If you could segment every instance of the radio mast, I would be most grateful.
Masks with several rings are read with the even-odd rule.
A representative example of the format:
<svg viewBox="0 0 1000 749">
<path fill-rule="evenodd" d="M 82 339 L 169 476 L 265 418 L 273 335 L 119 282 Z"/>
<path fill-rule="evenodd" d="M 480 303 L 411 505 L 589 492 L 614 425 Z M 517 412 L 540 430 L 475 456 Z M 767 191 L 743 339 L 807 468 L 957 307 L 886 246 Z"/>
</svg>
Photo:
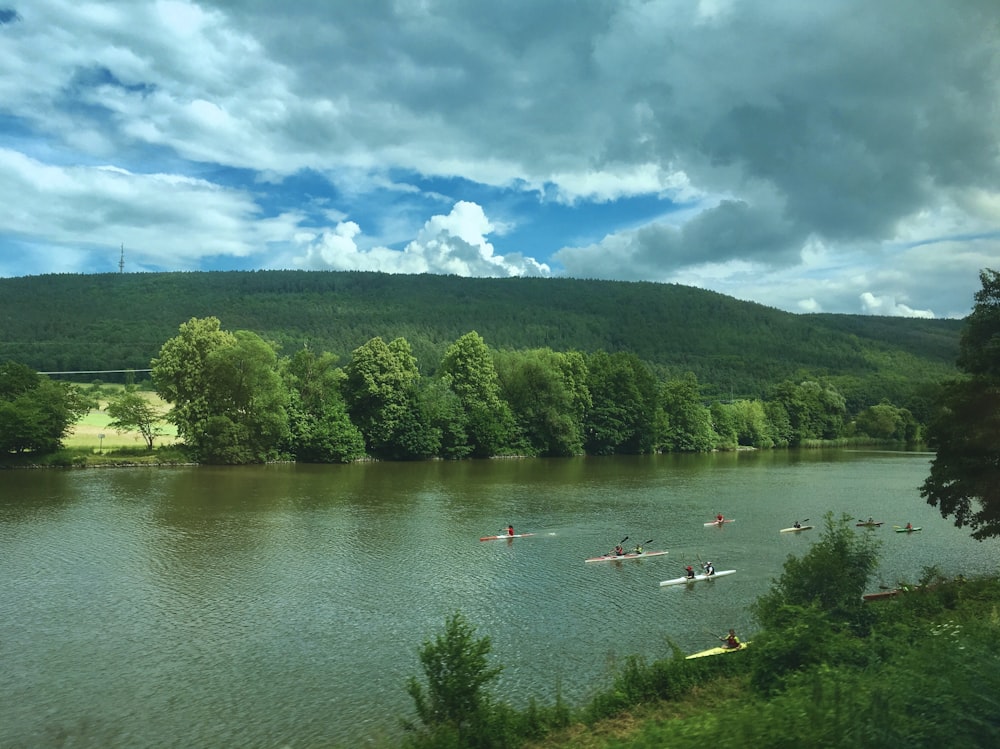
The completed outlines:
<svg viewBox="0 0 1000 749">
<path fill-rule="evenodd" d="M 119 263 L 119 272 L 121 275 L 124 271 L 124 247 L 123 242 L 121 246 L 121 251 Z"/>
</svg>

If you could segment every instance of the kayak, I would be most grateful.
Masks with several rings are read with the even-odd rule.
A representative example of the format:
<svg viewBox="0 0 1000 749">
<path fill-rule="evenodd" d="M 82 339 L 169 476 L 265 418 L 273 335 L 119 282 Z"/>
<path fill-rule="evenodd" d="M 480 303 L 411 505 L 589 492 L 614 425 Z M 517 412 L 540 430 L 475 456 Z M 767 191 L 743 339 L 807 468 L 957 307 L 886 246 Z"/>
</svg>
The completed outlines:
<svg viewBox="0 0 1000 749">
<path fill-rule="evenodd" d="M 747 642 L 742 642 L 738 647 L 732 648 L 728 648 L 720 646 L 692 654 L 686 657 L 686 659 L 691 659 L 722 654 L 737 652 L 746 649 L 750 643 L 749 641 Z"/>
<path fill-rule="evenodd" d="M 813 529 L 815 527 L 811 525 L 805 525 L 798 527 L 790 527 L 781 529 L 779 532 L 783 533 L 790 532 L 796 532 Z"/>
<path fill-rule="evenodd" d="M 479 541 L 484 541 L 501 539 L 508 538 L 519 538 L 531 536 L 536 535 L 533 533 L 525 533 L 521 534 L 508 535 L 510 534 L 495 535 L 480 537 Z"/>
<path fill-rule="evenodd" d="M 868 522 L 863 521 L 856 523 L 856 527 L 879 527 L 884 524 L 884 521 L 878 521 Z"/>
<path fill-rule="evenodd" d="M 724 523 L 730 523 L 735 521 L 732 519 L 725 519 L 722 521 L 714 520 L 710 522 L 705 522 L 704 525 L 705 527 L 714 526 L 720 526 Z"/>
<path fill-rule="evenodd" d="M 907 528 L 903 527 L 901 528 L 894 528 L 895 532 L 900 533 L 906 533 L 920 531 L 923 529 L 921 527 L 917 527 Z"/>
<path fill-rule="evenodd" d="M 687 583 L 692 583 L 698 581 L 712 579 L 723 576 L 733 574 L 737 570 L 723 570 L 717 572 L 713 575 L 700 574 L 696 575 L 692 578 L 684 577 L 677 578 L 663 581 L 659 583 L 660 587 L 665 586 L 679 585 Z"/>
<path fill-rule="evenodd" d="M 641 553 L 637 553 L 631 552 L 620 555 L 610 554 L 586 559 L 585 562 L 600 562 L 618 560 L 635 559 L 663 555 L 667 554 L 667 551 L 663 550 L 661 551 L 645 551 Z"/>
</svg>

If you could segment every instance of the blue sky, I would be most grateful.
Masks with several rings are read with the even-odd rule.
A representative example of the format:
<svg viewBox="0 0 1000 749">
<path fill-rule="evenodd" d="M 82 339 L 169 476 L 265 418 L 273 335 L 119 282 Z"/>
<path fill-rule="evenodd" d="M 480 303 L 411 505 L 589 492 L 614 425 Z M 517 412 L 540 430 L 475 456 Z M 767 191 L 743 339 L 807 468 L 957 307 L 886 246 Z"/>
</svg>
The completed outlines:
<svg viewBox="0 0 1000 749">
<path fill-rule="evenodd" d="M 281 268 L 639 280 L 692 285 L 789 311 L 941 317 L 962 317 L 970 311 L 982 267 L 1000 267 L 1000 5 L 993 0 L 879 0 L 492 0 L 203 0 L 0 0 L 0 276 L 116 272 L 123 245 L 126 272 Z"/>
</svg>

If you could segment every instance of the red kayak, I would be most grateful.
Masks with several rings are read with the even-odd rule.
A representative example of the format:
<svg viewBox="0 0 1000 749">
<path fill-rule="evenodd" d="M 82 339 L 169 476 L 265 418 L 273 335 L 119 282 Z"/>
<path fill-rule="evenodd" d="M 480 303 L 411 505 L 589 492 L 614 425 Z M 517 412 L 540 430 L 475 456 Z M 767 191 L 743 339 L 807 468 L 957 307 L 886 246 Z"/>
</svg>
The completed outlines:
<svg viewBox="0 0 1000 749">
<path fill-rule="evenodd" d="M 536 535 L 533 533 L 526 533 L 522 534 L 517 534 L 511 535 L 509 534 L 495 535 L 480 537 L 480 541 L 496 540 L 500 539 L 509 538 L 519 538 L 531 536 Z"/>
</svg>

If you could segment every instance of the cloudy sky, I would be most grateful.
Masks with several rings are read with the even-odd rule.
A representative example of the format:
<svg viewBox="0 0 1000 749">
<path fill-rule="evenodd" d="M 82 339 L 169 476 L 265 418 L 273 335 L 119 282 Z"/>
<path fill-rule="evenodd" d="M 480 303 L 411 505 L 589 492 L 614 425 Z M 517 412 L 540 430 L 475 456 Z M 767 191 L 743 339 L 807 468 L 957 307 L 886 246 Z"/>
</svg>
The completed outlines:
<svg viewBox="0 0 1000 749">
<path fill-rule="evenodd" d="M 0 0 L 0 276 L 117 272 L 123 246 L 126 272 L 290 268 L 496 276 L 527 275 L 650 281 L 693 285 L 790 311 L 948 317 L 967 315 L 983 267 L 1000 268 L 1000 7 L 995 0 L 282 0 Z"/>
</svg>

